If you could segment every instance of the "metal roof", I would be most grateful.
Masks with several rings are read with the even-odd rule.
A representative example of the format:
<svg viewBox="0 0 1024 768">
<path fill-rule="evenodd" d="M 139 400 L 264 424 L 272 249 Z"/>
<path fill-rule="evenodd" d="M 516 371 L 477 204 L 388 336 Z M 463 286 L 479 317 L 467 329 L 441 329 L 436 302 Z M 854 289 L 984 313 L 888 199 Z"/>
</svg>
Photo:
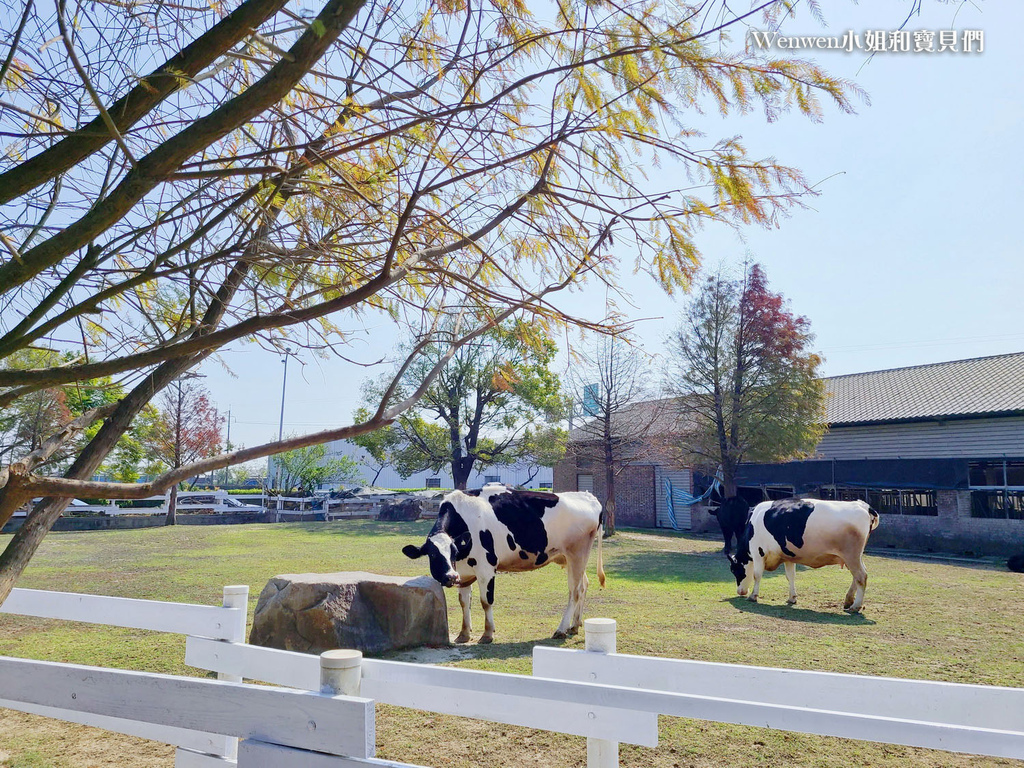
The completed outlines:
<svg viewBox="0 0 1024 768">
<path fill-rule="evenodd" d="M 824 380 L 829 397 L 827 406 L 828 420 L 831 426 L 899 421 L 931 420 L 939 418 L 960 418 L 1024 413 L 1024 353 L 1010 354 L 832 377 Z"/>
</svg>

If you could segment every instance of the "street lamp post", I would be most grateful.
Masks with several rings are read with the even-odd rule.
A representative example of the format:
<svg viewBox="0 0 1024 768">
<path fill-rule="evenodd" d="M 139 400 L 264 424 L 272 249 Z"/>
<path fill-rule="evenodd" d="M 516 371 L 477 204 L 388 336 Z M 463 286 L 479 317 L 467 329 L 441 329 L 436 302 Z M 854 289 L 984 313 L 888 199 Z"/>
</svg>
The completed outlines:
<svg viewBox="0 0 1024 768">
<path fill-rule="evenodd" d="M 283 439 L 283 423 L 285 404 L 285 398 L 287 378 L 287 371 L 288 359 L 293 353 L 289 348 L 285 348 L 283 352 L 284 356 L 282 360 L 284 367 L 282 386 L 281 406 L 280 413 L 278 443 Z M 276 467 L 276 479 L 275 484 L 280 491 L 282 477 L 281 464 L 279 459 L 275 461 Z"/>
</svg>

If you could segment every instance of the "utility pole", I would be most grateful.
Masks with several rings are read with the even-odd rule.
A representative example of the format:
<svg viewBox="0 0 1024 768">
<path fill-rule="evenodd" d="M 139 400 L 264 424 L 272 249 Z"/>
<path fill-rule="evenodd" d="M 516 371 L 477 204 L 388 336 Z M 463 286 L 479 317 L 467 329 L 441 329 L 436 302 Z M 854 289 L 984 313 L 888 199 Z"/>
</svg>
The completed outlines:
<svg viewBox="0 0 1024 768">
<path fill-rule="evenodd" d="M 294 354 L 287 346 L 283 352 L 284 356 L 282 360 L 284 368 L 279 426 L 278 443 L 283 439 L 283 423 L 285 404 L 285 398 L 287 378 L 288 357 Z M 281 485 L 282 474 L 280 461 L 275 461 L 276 471 L 276 476 L 275 485 L 280 491 Z"/>
<path fill-rule="evenodd" d="M 231 407 L 229 407 L 226 424 L 226 432 L 225 449 L 227 453 L 231 451 L 230 431 L 231 421 Z M 229 474 L 229 468 L 225 467 L 223 471 L 223 479 L 222 484 L 227 486 Z"/>
</svg>

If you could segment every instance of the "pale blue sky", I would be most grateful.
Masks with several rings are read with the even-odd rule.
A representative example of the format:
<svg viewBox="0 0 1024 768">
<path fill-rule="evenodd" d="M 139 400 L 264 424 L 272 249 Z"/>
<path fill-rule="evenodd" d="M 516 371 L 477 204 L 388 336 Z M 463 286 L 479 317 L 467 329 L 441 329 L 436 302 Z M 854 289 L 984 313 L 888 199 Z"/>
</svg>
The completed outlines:
<svg viewBox="0 0 1024 768">
<path fill-rule="evenodd" d="M 771 156 L 802 169 L 812 182 L 821 181 L 821 195 L 770 231 L 707 229 L 697 237 L 708 264 L 739 261 L 747 254 L 764 265 L 773 288 L 790 299 L 793 311 L 809 317 L 828 376 L 1024 350 L 1019 223 L 1024 195 L 1024 167 L 1017 142 L 1024 133 L 1024 84 L 1018 36 L 1024 31 L 1024 3 L 1015 0 L 944 4 L 926 0 L 922 14 L 908 21 L 907 30 L 982 29 L 986 38 L 984 54 L 878 54 L 869 61 L 863 52 L 818 51 L 812 56 L 834 74 L 854 80 L 870 94 L 871 103 L 849 116 L 827 107 L 823 124 L 788 116 L 769 126 L 758 112 L 743 118 L 708 116 L 699 123 L 711 139 L 740 133 L 753 156 Z M 251 446 L 276 436 L 281 397 L 281 357 L 254 349 L 226 353 L 222 360 L 239 375 L 233 379 L 215 362 L 203 368 L 215 402 L 233 415 L 232 440 Z M 349 423 L 366 369 L 305 358 L 303 367 L 290 361 L 284 433 L 313 431 Z M 828 29 L 824 32 L 807 16 L 791 27 L 791 34 L 842 34 L 845 30 L 895 29 L 905 18 L 910 2 L 863 0 L 827 4 Z M 639 323 L 636 333 L 650 353 L 658 353 L 686 298 L 668 299 L 646 277 L 626 280 L 638 308 L 633 316 L 659 318 Z M 355 353 L 368 359 L 386 354 L 394 339 L 391 329 L 380 328 Z"/>
</svg>

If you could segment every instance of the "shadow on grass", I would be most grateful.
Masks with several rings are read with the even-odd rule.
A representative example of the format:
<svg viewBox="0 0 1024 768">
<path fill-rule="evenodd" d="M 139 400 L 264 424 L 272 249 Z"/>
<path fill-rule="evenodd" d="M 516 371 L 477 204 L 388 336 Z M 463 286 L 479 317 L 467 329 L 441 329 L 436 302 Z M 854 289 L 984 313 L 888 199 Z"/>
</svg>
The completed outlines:
<svg viewBox="0 0 1024 768">
<path fill-rule="evenodd" d="M 548 637 L 543 637 L 534 640 L 518 642 L 503 643 L 497 640 L 493 643 L 485 645 L 471 643 L 464 646 L 465 658 L 476 659 L 489 659 L 500 660 L 532 657 L 534 646 L 561 647 L 567 642 L 563 639 L 555 639 Z"/>
<path fill-rule="evenodd" d="M 610 570 L 616 575 L 630 580 L 667 583 L 698 582 L 725 582 L 733 580 L 729 567 L 729 563 L 721 552 L 697 553 L 682 553 L 661 551 L 619 555 L 610 566 Z"/>
<path fill-rule="evenodd" d="M 756 614 L 798 622 L 821 624 L 829 624 L 851 626 L 865 626 L 876 625 L 875 621 L 867 618 L 861 613 L 849 614 L 845 612 L 824 612 L 782 604 L 753 603 L 744 597 L 735 596 L 724 601 L 732 604 L 734 608 L 743 612 Z"/>
</svg>

